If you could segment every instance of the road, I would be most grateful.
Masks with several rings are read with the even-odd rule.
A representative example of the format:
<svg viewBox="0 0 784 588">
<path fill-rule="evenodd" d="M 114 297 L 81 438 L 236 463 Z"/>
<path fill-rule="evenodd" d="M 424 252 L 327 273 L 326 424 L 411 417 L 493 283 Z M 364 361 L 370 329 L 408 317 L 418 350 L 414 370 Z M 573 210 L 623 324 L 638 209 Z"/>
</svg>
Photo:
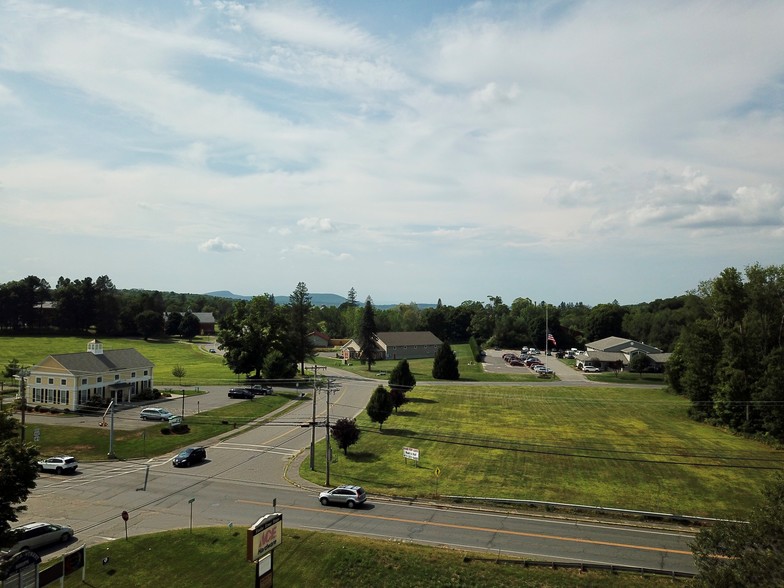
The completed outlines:
<svg viewBox="0 0 784 588">
<path fill-rule="evenodd" d="M 75 528 L 78 542 L 93 545 L 123 538 L 126 529 L 119 513 L 129 512 L 128 535 L 137 535 L 174 528 L 187 528 L 191 523 L 191 506 L 194 526 L 233 525 L 242 530 L 271 510 L 274 499 L 287 527 L 329 531 L 488 552 L 497 555 L 537 559 L 635 566 L 682 572 L 696 571 L 688 545 L 691 533 L 495 512 L 372 497 L 364 508 L 355 510 L 321 506 L 317 500 L 318 488 L 297 476 L 299 460 L 308 459 L 311 430 L 298 425 L 312 419 L 313 403 L 307 400 L 296 402 L 294 409 L 267 425 L 242 431 L 230 438 L 208 443 L 208 461 L 188 469 L 173 469 L 169 455 L 138 461 L 84 463 L 74 477 L 43 474 L 27 503 L 29 510 L 21 522 L 37 519 L 69 524 Z M 340 389 L 331 394 L 331 419 L 354 416 L 363 409 L 377 383 L 352 376 L 341 380 Z M 317 395 L 316 420 L 321 422 L 326 414 L 325 394 Z M 214 396 L 224 402 L 224 393 L 215 391 Z M 317 439 L 323 438 L 323 428 L 318 429 Z"/>
</svg>

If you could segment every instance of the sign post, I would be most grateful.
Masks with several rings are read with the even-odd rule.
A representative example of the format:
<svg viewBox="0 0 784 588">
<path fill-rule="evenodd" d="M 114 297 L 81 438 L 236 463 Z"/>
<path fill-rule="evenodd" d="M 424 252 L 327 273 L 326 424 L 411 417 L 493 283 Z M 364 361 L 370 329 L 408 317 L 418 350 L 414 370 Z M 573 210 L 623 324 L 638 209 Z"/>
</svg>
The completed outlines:
<svg viewBox="0 0 784 588">
<path fill-rule="evenodd" d="M 415 461 L 415 465 L 418 467 L 420 455 L 419 449 L 415 448 L 407 447 L 403 447 L 403 456 L 406 461 L 410 459 Z"/>
<path fill-rule="evenodd" d="M 274 567 L 273 562 L 273 550 L 282 543 L 283 526 L 282 525 L 282 513 L 274 513 L 263 516 L 247 530 L 247 560 L 256 563 L 256 573 L 255 584 L 256 588 L 272 588 Z"/>
<path fill-rule="evenodd" d="M 124 522 L 125 526 L 125 536 L 126 542 L 128 539 L 128 524 L 129 516 L 128 512 L 124 510 L 123 512 L 122 510 L 121 516 Z"/>
</svg>

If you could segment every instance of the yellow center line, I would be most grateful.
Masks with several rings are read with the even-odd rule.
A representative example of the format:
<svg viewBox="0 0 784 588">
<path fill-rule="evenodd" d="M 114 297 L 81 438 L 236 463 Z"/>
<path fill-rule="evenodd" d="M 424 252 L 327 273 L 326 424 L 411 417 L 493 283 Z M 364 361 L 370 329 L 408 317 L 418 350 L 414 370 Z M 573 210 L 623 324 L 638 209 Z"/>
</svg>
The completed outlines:
<svg viewBox="0 0 784 588">
<path fill-rule="evenodd" d="M 691 551 L 628 544 L 597 540 L 565 537 L 536 533 L 488 528 L 428 521 L 420 521 L 401 518 L 367 514 L 354 511 L 350 513 L 342 512 L 340 516 L 347 516 L 370 519 L 411 524 L 490 533 L 576 543 L 588 544 L 613 547 L 686 555 L 692 555 Z M 287 506 L 286 508 L 295 510 L 325 513 L 323 509 L 304 507 Z M 239 503 L 255 505 L 269 505 L 269 503 L 245 500 L 238 500 Z"/>
</svg>

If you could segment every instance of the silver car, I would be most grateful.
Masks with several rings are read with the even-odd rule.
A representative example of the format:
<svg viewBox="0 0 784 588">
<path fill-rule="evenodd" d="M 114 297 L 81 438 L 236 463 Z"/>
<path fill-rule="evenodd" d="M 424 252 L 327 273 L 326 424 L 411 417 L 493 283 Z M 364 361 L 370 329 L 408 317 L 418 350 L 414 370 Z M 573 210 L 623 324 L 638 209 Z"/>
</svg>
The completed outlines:
<svg viewBox="0 0 784 588">
<path fill-rule="evenodd" d="M 355 485 L 342 485 L 332 489 L 321 492 L 319 496 L 319 500 L 322 505 L 335 504 L 344 505 L 350 508 L 360 505 L 366 501 L 366 494 L 363 488 Z"/>
<path fill-rule="evenodd" d="M 24 525 L 13 530 L 12 532 L 17 540 L 15 544 L 7 550 L 3 551 L 4 554 L 11 555 L 24 550 L 36 550 L 55 543 L 65 543 L 71 540 L 74 533 L 72 528 L 67 526 L 49 523 L 39 522 Z"/>
<path fill-rule="evenodd" d="M 152 420 L 167 421 L 175 415 L 164 408 L 152 407 L 142 409 L 140 413 L 140 418 L 143 420 Z"/>
</svg>

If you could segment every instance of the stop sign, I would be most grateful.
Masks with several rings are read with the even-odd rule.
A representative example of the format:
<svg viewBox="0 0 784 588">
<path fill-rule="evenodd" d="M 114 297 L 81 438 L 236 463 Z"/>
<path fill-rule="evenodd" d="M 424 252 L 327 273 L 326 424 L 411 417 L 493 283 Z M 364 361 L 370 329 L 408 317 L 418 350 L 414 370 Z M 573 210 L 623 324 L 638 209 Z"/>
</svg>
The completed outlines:
<svg viewBox="0 0 784 588">
<path fill-rule="evenodd" d="M 121 515 L 123 520 L 127 522 L 129 518 L 129 515 L 127 511 L 122 511 Z"/>
</svg>

